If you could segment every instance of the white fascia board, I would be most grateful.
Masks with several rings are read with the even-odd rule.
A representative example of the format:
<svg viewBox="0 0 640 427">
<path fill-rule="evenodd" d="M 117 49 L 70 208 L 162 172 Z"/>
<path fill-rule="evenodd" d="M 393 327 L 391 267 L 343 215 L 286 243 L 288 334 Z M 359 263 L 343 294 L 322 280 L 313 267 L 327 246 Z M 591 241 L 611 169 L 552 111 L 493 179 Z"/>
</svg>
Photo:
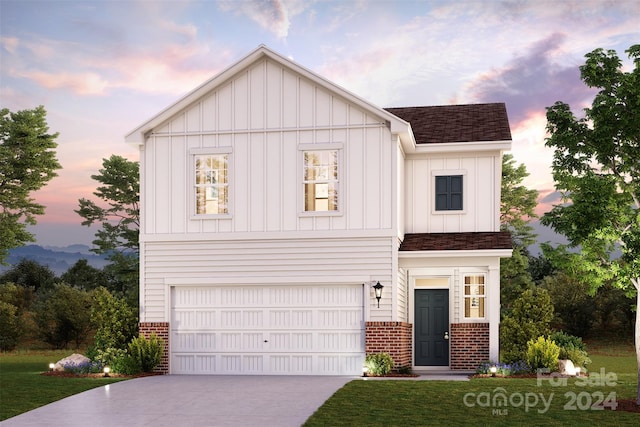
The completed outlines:
<svg viewBox="0 0 640 427">
<path fill-rule="evenodd" d="M 393 133 L 402 134 L 407 134 L 411 132 L 409 123 L 390 113 L 300 65 L 268 48 L 264 44 L 260 46 L 243 58 L 220 73 L 187 94 L 179 100 L 162 111 L 126 135 L 124 140 L 128 143 L 136 146 L 144 144 L 147 133 L 187 107 L 212 90 L 232 77 L 239 72 L 264 56 L 294 71 L 317 84 L 329 90 L 338 94 L 346 100 L 383 119 Z"/>
<path fill-rule="evenodd" d="M 451 250 L 429 251 L 399 251 L 397 256 L 401 259 L 413 259 L 436 258 L 451 258 L 474 257 L 494 257 L 507 258 L 512 256 L 513 249 L 490 249 L 486 250 Z"/>
<path fill-rule="evenodd" d="M 433 154 L 444 153 L 469 152 L 492 151 L 507 151 L 511 150 L 511 140 L 506 141 L 496 141 L 460 142 L 448 143 L 426 144 L 422 144 L 416 145 L 412 153 L 418 154 L 423 153 Z"/>
</svg>

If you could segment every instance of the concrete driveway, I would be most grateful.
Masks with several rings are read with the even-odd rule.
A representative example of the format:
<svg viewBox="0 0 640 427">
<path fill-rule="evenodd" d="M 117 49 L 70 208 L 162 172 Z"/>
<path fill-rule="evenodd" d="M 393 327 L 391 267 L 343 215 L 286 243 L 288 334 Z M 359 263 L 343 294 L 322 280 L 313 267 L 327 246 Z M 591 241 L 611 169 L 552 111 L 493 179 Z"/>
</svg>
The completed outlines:
<svg viewBox="0 0 640 427">
<path fill-rule="evenodd" d="M 194 376 L 166 375 L 141 378 L 112 384 L 87 391 L 36 409 L 1 422 L 1 427 L 54 426 L 66 427 L 85 426 L 155 426 L 301 426 L 335 391 L 356 377 L 294 376 Z"/>
</svg>

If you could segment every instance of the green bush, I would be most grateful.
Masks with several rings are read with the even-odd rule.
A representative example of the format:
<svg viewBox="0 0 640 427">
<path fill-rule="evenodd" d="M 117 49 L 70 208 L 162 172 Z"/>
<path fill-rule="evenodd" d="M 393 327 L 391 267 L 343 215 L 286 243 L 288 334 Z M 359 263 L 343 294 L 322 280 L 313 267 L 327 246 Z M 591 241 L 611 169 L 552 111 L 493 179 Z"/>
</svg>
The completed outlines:
<svg viewBox="0 0 640 427">
<path fill-rule="evenodd" d="M 23 320 L 21 316 L 18 315 L 18 308 L 11 304 L 0 300 L 0 351 L 11 351 L 16 347 L 22 335 L 24 328 Z"/>
<path fill-rule="evenodd" d="M 142 372 L 140 364 L 138 360 L 130 354 L 124 352 L 121 356 L 114 360 L 111 368 L 113 372 L 119 373 L 125 375 L 134 375 L 138 374 Z"/>
<path fill-rule="evenodd" d="M 527 343 L 527 361 L 532 370 L 545 368 L 553 371 L 557 369 L 560 350 L 560 348 L 552 339 L 541 336 L 536 340 L 532 340 Z"/>
<path fill-rule="evenodd" d="M 143 336 L 140 336 L 132 340 L 128 347 L 128 352 L 135 360 L 142 372 L 152 372 L 159 363 L 160 363 L 164 347 L 164 341 L 152 333 L 148 339 Z"/>
<path fill-rule="evenodd" d="M 549 295 L 546 290 L 538 288 L 534 291 L 530 290 L 524 291 L 520 297 L 514 301 L 511 314 L 505 317 L 500 326 L 500 332 L 501 356 L 502 362 L 510 364 L 522 360 L 526 360 L 527 344 L 530 340 L 534 340 L 540 336 L 547 336 L 550 332 L 550 323 L 553 318 L 553 306 Z"/>
<path fill-rule="evenodd" d="M 86 353 L 86 357 L 93 361 L 98 363 L 103 366 L 108 366 L 116 371 L 113 367 L 117 364 L 117 361 L 127 355 L 127 351 L 124 349 L 109 348 L 103 349 L 99 349 L 94 346 L 89 348 Z"/>
<path fill-rule="evenodd" d="M 561 331 L 555 332 L 549 337 L 560 347 L 559 359 L 568 359 L 572 361 L 575 366 L 579 366 L 585 368 L 587 364 L 591 363 L 591 361 L 586 350 L 586 346 L 580 337 L 567 334 Z"/>
<path fill-rule="evenodd" d="M 561 328 L 575 335 L 584 336 L 590 332 L 595 318 L 595 313 L 596 307 L 594 299 L 589 293 L 590 289 L 588 283 L 569 276 L 563 273 L 556 273 L 555 275 L 544 278 L 541 285 L 549 292 L 554 308 L 554 327 Z"/>
<path fill-rule="evenodd" d="M 138 334 L 138 320 L 136 312 L 124 299 L 115 297 L 106 288 L 100 287 L 93 292 L 93 303 L 91 309 L 91 322 L 96 329 L 95 338 L 95 351 L 106 351 L 109 349 L 126 349 L 128 344 Z"/>
<path fill-rule="evenodd" d="M 365 359 L 365 367 L 367 368 L 367 372 L 372 375 L 377 376 L 387 375 L 392 370 L 393 366 L 393 360 L 388 353 L 376 353 L 367 355 Z"/>
</svg>

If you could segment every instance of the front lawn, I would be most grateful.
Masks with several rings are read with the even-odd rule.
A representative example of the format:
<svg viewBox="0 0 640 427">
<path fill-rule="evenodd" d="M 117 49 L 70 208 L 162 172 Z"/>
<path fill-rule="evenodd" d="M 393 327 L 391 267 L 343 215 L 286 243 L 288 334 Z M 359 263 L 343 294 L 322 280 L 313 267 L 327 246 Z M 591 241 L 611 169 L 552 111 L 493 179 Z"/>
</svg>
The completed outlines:
<svg viewBox="0 0 640 427">
<path fill-rule="evenodd" d="M 468 382 L 449 381 L 368 380 L 354 380 L 338 391 L 305 423 L 306 427 L 336 425 L 375 426 L 427 425 L 560 426 L 574 425 L 633 426 L 640 425 L 640 413 L 634 413 L 598 409 L 593 405 L 599 401 L 607 405 L 623 399 L 636 399 L 637 369 L 633 347 L 616 348 L 614 353 L 608 346 L 589 353 L 593 363 L 589 366 L 590 378 L 572 378 L 564 380 L 556 377 L 542 379 L 530 378 L 475 378 Z"/>
<path fill-rule="evenodd" d="M 70 378 L 40 375 L 48 370 L 49 363 L 56 362 L 64 357 L 68 356 L 73 352 L 67 351 L 45 351 L 0 353 L 0 421 L 72 395 L 94 388 L 122 380 L 115 378 Z"/>
</svg>

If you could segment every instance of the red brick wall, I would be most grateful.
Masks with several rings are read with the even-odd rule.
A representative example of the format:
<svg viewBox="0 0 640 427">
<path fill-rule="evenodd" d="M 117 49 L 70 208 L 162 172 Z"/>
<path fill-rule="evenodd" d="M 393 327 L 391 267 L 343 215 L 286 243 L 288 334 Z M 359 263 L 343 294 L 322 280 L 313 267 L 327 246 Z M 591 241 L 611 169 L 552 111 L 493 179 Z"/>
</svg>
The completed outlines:
<svg viewBox="0 0 640 427">
<path fill-rule="evenodd" d="M 154 372 L 158 372 L 164 374 L 169 374 L 169 322 L 139 322 L 139 333 L 147 338 L 153 333 L 164 341 L 164 349 L 160 364 L 154 369 Z"/>
<path fill-rule="evenodd" d="M 396 370 L 402 367 L 412 367 L 412 324 L 404 322 L 366 322 L 366 344 L 365 348 L 366 354 L 383 353 L 388 353 L 394 361 L 394 369 Z"/>
<path fill-rule="evenodd" d="M 489 360 L 489 323 L 459 323 L 450 325 L 450 366 L 452 370 L 456 369 L 463 370 L 473 370 L 482 362 Z"/>
</svg>

